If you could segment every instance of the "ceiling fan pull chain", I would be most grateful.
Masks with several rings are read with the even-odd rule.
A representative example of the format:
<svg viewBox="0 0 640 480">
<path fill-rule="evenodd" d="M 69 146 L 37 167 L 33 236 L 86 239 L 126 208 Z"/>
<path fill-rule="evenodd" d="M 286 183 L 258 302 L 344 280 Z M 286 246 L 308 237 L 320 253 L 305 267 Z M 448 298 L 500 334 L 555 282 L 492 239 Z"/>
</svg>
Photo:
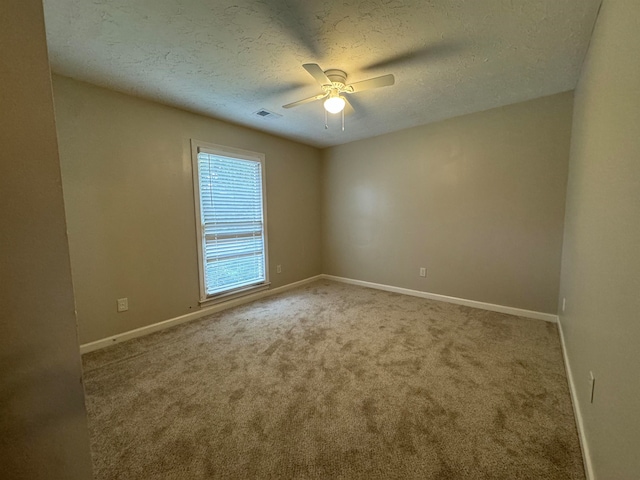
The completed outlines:
<svg viewBox="0 0 640 480">
<path fill-rule="evenodd" d="M 324 127 L 326 128 L 324 129 L 328 129 L 328 125 L 327 112 L 328 111 L 324 110 L 325 123 Z"/>
<path fill-rule="evenodd" d="M 344 133 L 345 127 L 345 123 L 344 108 L 341 112 L 342 116 L 342 130 Z"/>
</svg>

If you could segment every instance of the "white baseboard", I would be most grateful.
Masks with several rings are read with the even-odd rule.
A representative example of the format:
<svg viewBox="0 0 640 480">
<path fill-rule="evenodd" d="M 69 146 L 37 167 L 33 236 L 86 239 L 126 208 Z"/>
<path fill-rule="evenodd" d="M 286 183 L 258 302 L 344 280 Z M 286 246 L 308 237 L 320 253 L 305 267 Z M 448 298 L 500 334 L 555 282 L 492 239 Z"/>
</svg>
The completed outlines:
<svg viewBox="0 0 640 480">
<path fill-rule="evenodd" d="M 584 430 L 584 426 L 579 401 L 577 395 L 576 387 L 567 352 L 564 335 L 560 318 L 558 318 L 558 327 L 563 355 L 564 363 L 569 385 L 570 393 L 574 411 L 574 415 L 576 422 L 580 444 L 582 451 L 586 480 L 597 480 L 593 468 L 589 449 Z"/>
<path fill-rule="evenodd" d="M 275 295 L 312 282 L 321 279 L 323 275 L 319 275 L 279 287 L 262 291 L 203 308 L 197 311 L 163 321 L 119 334 L 99 340 L 80 345 L 80 354 L 91 352 L 121 342 L 146 335 L 158 331 L 162 330 L 231 308 L 270 296 Z"/>
<path fill-rule="evenodd" d="M 508 314 L 555 323 L 558 321 L 558 316 L 554 314 L 539 312 L 516 308 L 460 298 L 392 286 L 347 278 L 324 274 L 321 277 L 329 280 L 392 292 L 439 301 L 461 305 Z"/>
</svg>

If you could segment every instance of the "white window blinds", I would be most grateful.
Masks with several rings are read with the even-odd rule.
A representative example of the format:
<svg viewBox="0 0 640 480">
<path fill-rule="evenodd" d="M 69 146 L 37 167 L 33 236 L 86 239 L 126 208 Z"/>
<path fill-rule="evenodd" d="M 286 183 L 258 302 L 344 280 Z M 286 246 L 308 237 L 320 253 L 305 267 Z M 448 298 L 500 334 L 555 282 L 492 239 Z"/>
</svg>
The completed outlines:
<svg viewBox="0 0 640 480">
<path fill-rule="evenodd" d="M 265 248 L 263 206 L 263 165 L 261 161 L 223 155 L 198 148 L 197 163 L 201 226 L 200 230 L 202 255 L 201 271 L 205 297 L 209 297 L 223 293 L 266 282 L 265 261 Z"/>
</svg>

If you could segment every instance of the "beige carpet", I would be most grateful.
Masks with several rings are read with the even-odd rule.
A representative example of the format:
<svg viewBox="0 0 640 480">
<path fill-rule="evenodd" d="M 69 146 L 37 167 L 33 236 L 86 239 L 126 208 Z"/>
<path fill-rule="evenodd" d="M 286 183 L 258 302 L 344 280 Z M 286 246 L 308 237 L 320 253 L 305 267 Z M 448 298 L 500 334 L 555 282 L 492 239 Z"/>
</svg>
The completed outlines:
<svg viewBox="0 0 640 480">
<path fill-rule="evenodd" d="M 581 479 L 585 478 L 555 324 L 337 283 L 323 281 L 84 356 L 85 380 L 96 479 Z"/>
</svg>

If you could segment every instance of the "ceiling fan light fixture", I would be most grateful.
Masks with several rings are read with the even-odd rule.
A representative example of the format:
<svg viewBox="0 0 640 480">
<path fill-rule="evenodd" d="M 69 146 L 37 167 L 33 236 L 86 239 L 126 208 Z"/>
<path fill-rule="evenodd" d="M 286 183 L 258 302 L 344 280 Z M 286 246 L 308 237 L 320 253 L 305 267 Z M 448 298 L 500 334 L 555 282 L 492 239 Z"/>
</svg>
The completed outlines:
<svg viewBox="0 0 640 480">
<path fill-rule="evenodd" d="M 344 99 L 339 94 L 337 91 L 331 91 L 329 98 L 326 99 L 324 103 L 324 107 L 327 112 L 334 114 L 341 112 L 344 108 L 346 103 Z"/>
</svg>

